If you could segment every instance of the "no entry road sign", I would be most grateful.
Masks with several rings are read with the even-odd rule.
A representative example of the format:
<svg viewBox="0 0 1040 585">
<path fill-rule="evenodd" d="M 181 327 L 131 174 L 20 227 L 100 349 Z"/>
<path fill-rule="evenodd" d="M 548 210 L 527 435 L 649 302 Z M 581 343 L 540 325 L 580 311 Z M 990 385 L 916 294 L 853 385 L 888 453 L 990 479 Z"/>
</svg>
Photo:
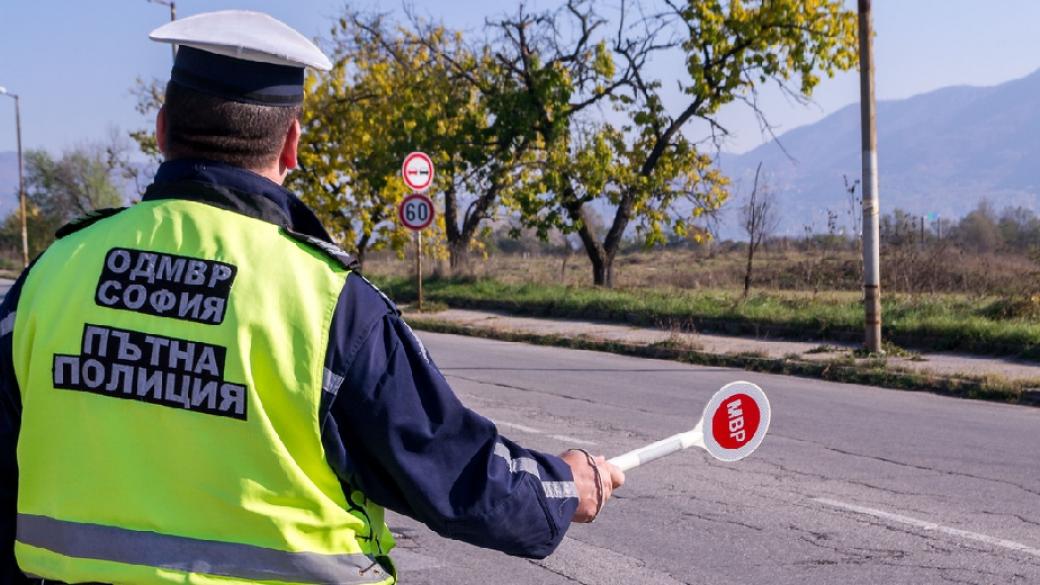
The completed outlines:
<svg viewBox="0 0 1040 585">
<path fill-rule="evenodd" d="M 409 188 L 416 192 L 425 192 L 432 184 L 434 176 L 434 167 L 431 159 L 427 154 L 420 152 L 412 152 L 406 157 L 402 166 L 402 176 L 405 183 Z"/>
<path fill-rule="evenodd" d="M 418 301 L 418 307 L 421 312 L 423 308 L 422 269 L 422 235 L 421 231 L 431 224 L 434 218 L 434 209 L 432 200 L 424 193 L 432 185 L 434 177 L 434 167 L 432 161 L 428 155 L 422 152 L 411 152 L 405 159 L 402 165 L 402 177 L 405 183 L 414 193 L 404 198 L 398 207 L 398 217 L 401 224 L 416 233 L 416 270 Z"/>
<path fill-rule="evenodd" d="M 402 225 L 414 231 L 421 231 L 430 225 L 434 218 L 435 213 L 432 200 L 426 194 L 415 193 L 404 198 L 398 207 L 398 217 Z"/>
</svg>

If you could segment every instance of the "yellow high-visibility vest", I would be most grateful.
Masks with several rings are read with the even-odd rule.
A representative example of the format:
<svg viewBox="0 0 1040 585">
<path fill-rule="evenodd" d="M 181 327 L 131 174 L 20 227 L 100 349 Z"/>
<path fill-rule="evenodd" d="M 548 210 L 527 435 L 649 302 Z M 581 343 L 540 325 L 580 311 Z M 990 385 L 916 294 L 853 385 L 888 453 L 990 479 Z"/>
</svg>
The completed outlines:
<svg viewBox="0 0 1040 585">
<path fill-rule="evenodd" d="M 197 202 L 171 199 L 141 203 L 60 239 L 43 254 L 27 277 L 17 308 L 12 351 L 23 407 L 18 447 L 19 480 L 16 555 L 20 568 L 29 575 L 68 582 L 237 584 L 242 583 L 394 583 L 393 568 L 385 558 L 394 543 L 379 507 L 356 491 L 347 492 L 327 462 L 321 440 L 320 399 L 332 373 L 323 367 L 331 318 L 349 271 L 320 249 L 291 237 L 278 226 Z"/>
</svg>

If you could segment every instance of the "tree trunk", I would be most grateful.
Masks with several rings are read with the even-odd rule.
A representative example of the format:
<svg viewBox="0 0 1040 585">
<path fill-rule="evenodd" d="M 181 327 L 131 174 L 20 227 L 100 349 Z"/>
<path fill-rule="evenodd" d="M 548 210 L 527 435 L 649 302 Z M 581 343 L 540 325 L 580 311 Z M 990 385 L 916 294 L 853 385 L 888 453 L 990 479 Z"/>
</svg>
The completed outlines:
<svg viewBox="0 0 1040 585">
<path fill-rule="evenodd" d="M 451 189 L 444 192 L 445 202 L 445 227 L 449 250 L 449 265 L 454 275 L 459 275 L 461 270 L 466 267 L 470 245 L 482 221 L 486 219 L 492 204 L 496 202 L 500 187 L 497 182 L 492 182 L 488 189 L 472 202 L 466 211 L 460 225 L 458 203 L 456 197 L 457 189 L 453 182 Z"/>
<path fill-rule="evenodd" d="M 358 271 L 364 273 L 364 265 L 366 253 L 366 248 L 359 248 L 356 255 L 356 259 L 358 263 Z"/>
<path fill-rule="evenodd" d="M 614 272 L 614 265 L 615 255 L 607 252 L 598 242 L 592 247 L 586 246 L 586 250 L 592 265 L 594 285 L 612 289 L 615 283 Z"/>
<path fill-rule="evenodd" d="M 368 246 L 371 240 L 371 234 L 364 234 L 357 243 L 355 256 L 359 267 L 359 272 L 363 273 L 365 260 Z"/>
<path fill-rule="evenodd" d="M 355 256 L 359 266 L 359 271 L 363 273 L 364 264 L 368 248 L 372 243 L 373 237 L 373 233 L 365 233 L 362 229 L 362 233 L 355 244 Z M 373 212 L 371 217 L 372 225 L 378 225 L 383 219 L 383 214 L 380 212 Z"/>
<path fill-rule="evenodd" d="M 589 256 L 592 261 L 594 285 L 598 286 L 609 287 L 608 282 L 608 271 L 605 262 L 598 257 Z"/>
<path fill-rule="evenodd" d="M 449 266 L 453 276 L 460 276 L 468 264 L 468 254 L 469 242 L 458 239 L 454 241 L 449 241 L 448 245 L 449 251 Z"/>
<path fill-rule="evenodd" d="M 565 237 L 564 242 L 565 249 L 561 267 L 560 278 L 560 284 L 566 286 L 566 275 L 568 262 L 571 256 L 571 250 L 570 246 Z"/>
<path fill-rule="evenodd" d="M 449 250 L 449 264 L 452 274 L 456 275 L 461 262 L 459 257 L 460 245 L 464 248 L 469 242 L 461 242 L 462 238 L 462 234 L 459 227 L 458 214 L 458 205 L 454 183 L 452 183 L 452 186 L 444 192 L 444 206 L 445 234 Z"/>
<path fill-rule="evenodd" d="M 744 281 L 743 298 L 746 300 L 748 296 L 751 285 L 753 265 L 753 257 L 755 250 L 754 242 L 750 242 L 748 248 L 748 253 L 745 276 L 744 277 Z"/>
<path fill-rule="evenodd" d="M 573 221 L 578 225 L 578 234 L 592 265 L 594 286 L 612 287 L 611 266 L 613 255 L 608 253 L 597 237 L 592 227 L 585 209 L 581 202 L 568 207 L 568 213 Z"/>
</svg>

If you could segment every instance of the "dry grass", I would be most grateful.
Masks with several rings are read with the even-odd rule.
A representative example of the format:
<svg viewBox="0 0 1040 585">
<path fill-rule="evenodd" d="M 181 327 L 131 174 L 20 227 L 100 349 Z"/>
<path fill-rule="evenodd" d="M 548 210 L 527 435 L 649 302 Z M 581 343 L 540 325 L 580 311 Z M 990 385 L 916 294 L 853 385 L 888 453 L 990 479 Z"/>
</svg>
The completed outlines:
<svg viewBox="0 0 1040 585">
<path fill-rule="evenodd" d="M 770 250 L 759 256 L 755 290 L 746 300 L 739 294 L 744 260 L 739 249 L 710 254 L 686 250 L 664 249 L 619 256 L 615 270 L 617 286 L 612 290 L 589 286 L 590 268 L 584 256 L 522 255 L 492 255 L 484 261 L 472 263 L 468 275 L 458 279 L 428 278 L 427 298 L 450 306 L 489 309 L 560 318 L 590 318 L 641 325 L 742 335 L 852 342 L 861 339 L 863 312 L 858 277 L 858 260 L 852 251 Z M 883 290 L 884 337 L 900 346 L 920 350 L 945 350 L 1040 359 L 1040 279 L 1031 260 L 1022 257 L 964 254 L 939 262 L 934 256 L 941 249 L 901 251 L 888 257 L 887 272 L 891 287 Z M 369 261 L 365 271 L 399 300 L 414 297 L 411 261 L 379 256 Z M 447 274 L 447 265 L 440 265 L 430 272 Z"/>
<path fill-rule="evenodd" d="M 917 294 L 951 293 L 983 297 L 1026 297 L 1040 291 L 1040 269 L 1035 261 L 1025 256 L 1008 254 L 977 254 L 946 246 L 932 246 L 925 249 L 905 247 L 886 250 L 882 259 L 882 283 L 884 291 Z M 657 249 L 620 255 L 615 264 L 615 283 L 618 288 L 734 289 L 742 287 L 745 259 L 743 249 L 736 247 L 714 253 L 684 249 Z M 755 258 L 754 289 L 769 291 L 805 291 L 817 293 L 832 291 L 858 293 L 861 289 L 861 260 L 855 250 L 774 249 L 764 249 Z M 473 258 L 463 274 L 475 279 L 492 279 L 509 284 L 545 284 L 583 287 L 591 284 L 591 264 L 582 252 L 567 257 L 560 255 L 521 255 L 491 254 L 485 259 Z M 404 277 L 413 273 L 413 259 L 400 260 L 390 255 L 381 254 L 372 256 L 366 266 L 366 272 L 381 277 Z M 431 275 L 450 276 L 447 262 L 429 262 Z"/>
</svg>

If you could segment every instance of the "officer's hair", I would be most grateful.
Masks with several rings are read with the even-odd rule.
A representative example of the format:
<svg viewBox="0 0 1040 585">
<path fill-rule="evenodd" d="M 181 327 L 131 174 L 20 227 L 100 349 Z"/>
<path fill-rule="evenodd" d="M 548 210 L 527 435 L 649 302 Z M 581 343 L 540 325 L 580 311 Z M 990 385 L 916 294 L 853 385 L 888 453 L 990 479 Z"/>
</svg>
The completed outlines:
<svg viewBox="0 0 1040 585">
<path fill-rule="evenodd" d="M 204 158 L 254 170 L 262 169 L 274 163 L 281 151 L 288 130 L 293 121 L 300 117 L 301 107 L 276 107 L 242 103 L 188 89 L 175 83 L 169 83 L 166 88 L 164 105 L 166 112 L 166 157 L 171 160 L 182 158 Z"/>
</svg>

